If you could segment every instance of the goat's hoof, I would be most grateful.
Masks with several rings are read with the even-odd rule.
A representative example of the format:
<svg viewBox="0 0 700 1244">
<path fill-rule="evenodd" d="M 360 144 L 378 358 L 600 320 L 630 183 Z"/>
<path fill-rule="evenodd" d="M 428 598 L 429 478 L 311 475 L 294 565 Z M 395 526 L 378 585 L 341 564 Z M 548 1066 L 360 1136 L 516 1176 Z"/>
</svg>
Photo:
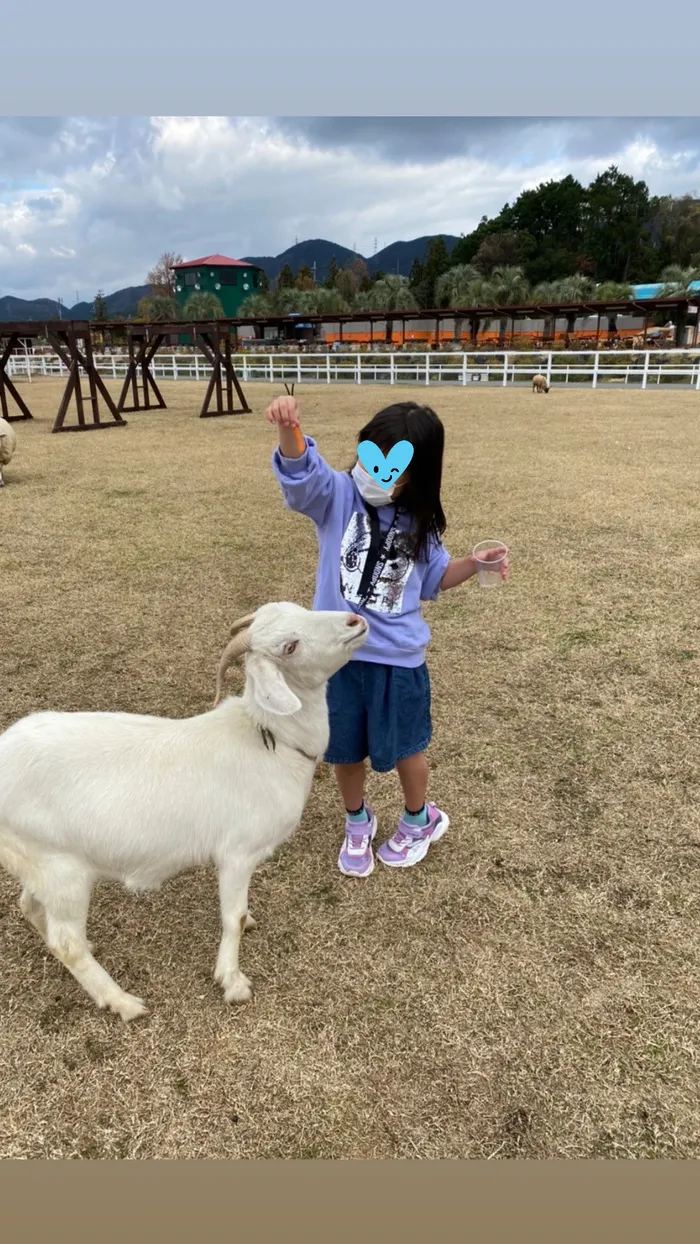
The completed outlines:
<svg viewBox="0 0 700 1244">
<path fill-rule="evenodd" d="M 242 973 L 238 973 L 233 979 L 224 983 L 224 998 L 227 1003 L 242 1003 L 250 1001 L 252 997 L 252 984 Z"/>
<path fill-rule="evenodd" d="M 244 931 L 248 931 L 257 927 L 257 923 L 255 919 L 248 913 L 246 916 L 244 926 Z"/>
<path fill-rule="evenodd" d="M 144 1001 L 132 995 L 124 993 L 121 997 L 109 1003 L 110 1009 L 120 1016 L 122 1020 L 126 1023 L 139 1018 L 147 1014 L 147 1008 Z"/>
</svg>

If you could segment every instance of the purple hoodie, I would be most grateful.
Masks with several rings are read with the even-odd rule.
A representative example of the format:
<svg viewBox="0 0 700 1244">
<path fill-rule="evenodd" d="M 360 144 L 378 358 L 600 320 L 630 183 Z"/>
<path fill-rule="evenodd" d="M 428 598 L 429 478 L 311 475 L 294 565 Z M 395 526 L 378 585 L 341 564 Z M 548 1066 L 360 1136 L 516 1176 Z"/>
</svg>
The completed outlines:
<svg viewBox="0 0 700 1244">
<path fill-rule="evenodd" d="M 370 541 L 370 527 L 367 509 L 351 475 L 331 469 L 318 452 L 314 439 L 305 437 L 307 449 L 299 459 L 284 458 L 277 448 L 272 457 L 273 470 L 282 488 L 286 506 L 314 520 L 319 546 L 319 559 L 313 608 L 319 610 L 345 610 L 364 616 L 370 625 L 369 638 L 351 659 L 414 668 L 423 664 L 431 633 L 421 613 L 421 600 L 436 600 L 450 557 L 438 539 L 431 539 L 426 557 L 413 561 L 404 534 L 411 526 L 410 517 L 390 503 L 377 509 L 382 534 L 394 523 L 395 533 L 385 562 L 379 561 L 379 574 L 365 605 L 359 603 L 358 591 Z"/>
</svg>

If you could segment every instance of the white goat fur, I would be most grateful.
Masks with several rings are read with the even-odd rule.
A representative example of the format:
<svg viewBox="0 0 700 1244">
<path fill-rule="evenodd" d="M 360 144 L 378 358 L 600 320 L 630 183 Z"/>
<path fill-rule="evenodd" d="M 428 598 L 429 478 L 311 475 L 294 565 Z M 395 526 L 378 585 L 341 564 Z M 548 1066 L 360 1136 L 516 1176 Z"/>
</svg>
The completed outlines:
<svg viewBox="0 0 700 1244">
<path fill-rule="evenodd" d="M 539 373 L 534 376 L 532 386 L 533 392 L 542 392 L 546 393 L 549 391 L 549 387 L 546 375 Z"/>
<path fill-rule="evenodd" d="M 11 423 L 0 417 L 0 487 L 4 486 L 2 467 L 10 463 L 16 448 L 16 435 Z"/>
<path fill-rule="evenodd" d="M 94 958 L 85 932 L 92 885 L 102 879 L 120 880 L 130 890 L 153 889 L 184 870 L 211 863 L 217 866 L 223 931 L 215 972 L 227 1002 L 249 1000 L 252 987 L 238 966 L 241 931 L 254 923 L 248 913 L 248 886 L 255 869 L 292 835 L 302 816 L 317 764 L 329 743 L 326 680 L 347 662 L 369 633 L 367 623 L 349 612 L 311 612 L 291 603 L 272 603 L 238 622 L 218 668 L 216 706 L 203 714 L 182 720 L 118 713 L 82 712 L 40 712 L 21 719 L 0 735 L 0 863 L 23 884 L 19 908 L 99 1007 L 109 1007 L 127 1021 L 146 1012 L 143 1001 L 124 992 Z M 246 678 L 243 696 L 221 700 L 222 678 L 229 663 L 246 652 Z"/>
</svg>

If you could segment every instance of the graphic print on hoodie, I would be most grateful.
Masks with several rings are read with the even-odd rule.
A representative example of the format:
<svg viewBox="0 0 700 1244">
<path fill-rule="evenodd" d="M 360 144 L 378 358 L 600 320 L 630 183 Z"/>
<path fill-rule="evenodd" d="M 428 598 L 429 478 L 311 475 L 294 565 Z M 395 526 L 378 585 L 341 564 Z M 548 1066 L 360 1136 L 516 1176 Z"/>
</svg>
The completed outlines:
<svg viewBox="0 0 700 1244">
<path fill-rule="evenodd" d="M 364 603 L 365 607 L 379 613 L 395 616 L 402 614 L 404 591 L 414 565 L 410 550 L 410 542 L 407 533 L 399 531 L 393 533 L 386 559 L 366 600 L 362 601 L 359 589 L 370 546 L 371 530 L 369 518 L 366 512 L 354 511 L 341 539 L 340 577 L 342 596 L 348 604 L 359 606 Z"/>
</svg>

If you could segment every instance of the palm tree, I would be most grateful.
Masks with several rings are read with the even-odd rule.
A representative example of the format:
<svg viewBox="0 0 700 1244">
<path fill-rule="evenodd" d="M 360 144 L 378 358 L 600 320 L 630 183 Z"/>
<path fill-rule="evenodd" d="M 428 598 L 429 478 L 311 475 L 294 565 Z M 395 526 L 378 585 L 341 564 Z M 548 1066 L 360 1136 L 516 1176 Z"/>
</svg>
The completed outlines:
<svg viewBox="0 0 700 1244">
<path fill-rule="evenodd" d="M 692 283 L 700 280 L 700 269 L 691 267 L 684 268 L 678 265 L 671 265 L 664 269 L 661 275 L 663 286 L 658 296 L 662 298 L 680 296 L 689 292 Z"/>
<path fill-rule="evenodd" d="M 273 297 L 273 304 L 274 312 L 278 315 L 303 314 L 315 314 L 319 290 L 302 290 L 295 288 L 278 288 Z"/>
<path fill-rule="evenodd" d="M 473 307 L 485 307 L 493 304 L 495 300 L 493 288 L 489 280 L 478 274 L 468 285 L 465 291 L 466 305 Z M 471 339 L 472 345 L 476 346 L 483 317 L 473 314 L 470 318 Z"/>
<path fill-rule="evenodd" d="M 214 294 L 203 291 L 197 291 L 190 296 L 183 307 L 183 318 L 189 320 L 212 320 L 225 318 L 225 313 L 221 302 Z"/>
<path fill-rule="evenodd" d="M 358 310 L 372 310 L 387 313 L 385 343 L 391 343 L 393 334 L 393 318 L 389 318 L 391 312 L 418 310 L 418 303 L 411 289 L 407 278 L 399 275 L 387 275 L 374 283 L 370 289 L 357 295 L 355 303 Z"/>
<path fill-rule="evenodd" d="M 176 298 L 164 295 L 145 296 L 139 301 L 137 309 L 137 318 L 161 322 L 176 321 L 180 316 L 180 312 Z"/>
<path fill-rule="evenodd" d="M 685 268 L 679 265 L 670 265 L 663 270 L 661 277 L 663 284 L 657 297 L 663 298 L 680 297 L 690 294 L 692 283 L 700 281 L 700 268 L 690 266 Z M 661 316 L 657 314 L 654 318 L 654 324 L 662 324 Z M 695 337 L 697 337 L 697 319 L 696 328 Z M 698 296 L 694 290 L 694 297 Z"/>
<path fill-rule="evenodd" d="M 243 318 L 249 316 L 265 318 L 273 314 L 272 295 L 264 293 L 258 293 L 249 296 L 244 300 L 238 310 L 238 316 Z M 254 324 L 254 333 L 256 340 L 264 339 L 264 325 Z"/>
<path fill-rule="evenodd" d="M 560 283 L 556 281 L 543 282 L 536 286 L 532 294 L 533 300 L 543 304 L 555 304 L 560 301 L 559 288 Z M 545 341 L 553 342 L 555 336 L 556 326 L 556 314 L 549 314 L 544 317 L 544 335 Z"/>
<path fill-rule="evenodd" d="M 265 294 L 259 293 L 248 296 L 241 305 L 238 311 L 239 317 L 247 317 L 249 316 L 260 317 L 269 316 L 272 312 L 272 306 L 271 299 Z"/>
<path fill-rule="evenodd" d="M 633 298 L 633 290 L 629 284 L 612 281 L 606 281 L 596 286 L 593 297 L 596 302 L 617 302 Z M 608 317 L 608 333 L 617 333 L 617 313 L 610 313 Z"/>
<path fill-rule="evenodd" d="M 552 301 L 558 301 L 564 303 L 581 302 L 593 297 L 595 287 L 593 281 L 582 274 L 576 274 L 563 278 L 554 284 L 557 291 L 557 297 Z M 567 326 L 567 338 L 575 332 L 576 312 L 566 312 Z"/>
<path fill-rule="evenodd" d="M 527 303 L 531 295 L 529 284 L 521 268 L 513 266 L 494 268 L 488 280 L 488 284 L 493 296 L 493 300 L 497 305 L 506 306 L 512 306 Z M 501 315 L 499 323 L 499 346 L 503 346 L 505 342 L 509 317 Z"/>
<path fill-rule="evenodd" d="M 618 301 L 633 298 L 633 291 L 631 286 L 626 283 L 611 281 L 605 281 L 595 286 L 594 293 L 595 301 L 603 302 L 606 301 Z"/>
<path fill-rule="evenodd" d="M 472 305 L 470 290 L 474 283 L 481 280 L 481 273 L 471 264 L 461 264 L 450 269 L 439 277 L 436 283 L 436 299 L 439 306 L 444 306 L 448 308 L 457 308 Z M 454 339 L 457 343 L 461 342 L 463 317 L 455 316 L 454 321 Z M 476 334 L 474 333 L 472 320 L 472 337 L 478 334 L 478 320 Z"/>
<path fill-rule="evenodd" d="M 316 310 L 318 314 L 329 314 L 349 312 L 349 305 L 339 290 L 335 288 L 317 288 L 315 292 L 316 298 Z"/>
</svg>

